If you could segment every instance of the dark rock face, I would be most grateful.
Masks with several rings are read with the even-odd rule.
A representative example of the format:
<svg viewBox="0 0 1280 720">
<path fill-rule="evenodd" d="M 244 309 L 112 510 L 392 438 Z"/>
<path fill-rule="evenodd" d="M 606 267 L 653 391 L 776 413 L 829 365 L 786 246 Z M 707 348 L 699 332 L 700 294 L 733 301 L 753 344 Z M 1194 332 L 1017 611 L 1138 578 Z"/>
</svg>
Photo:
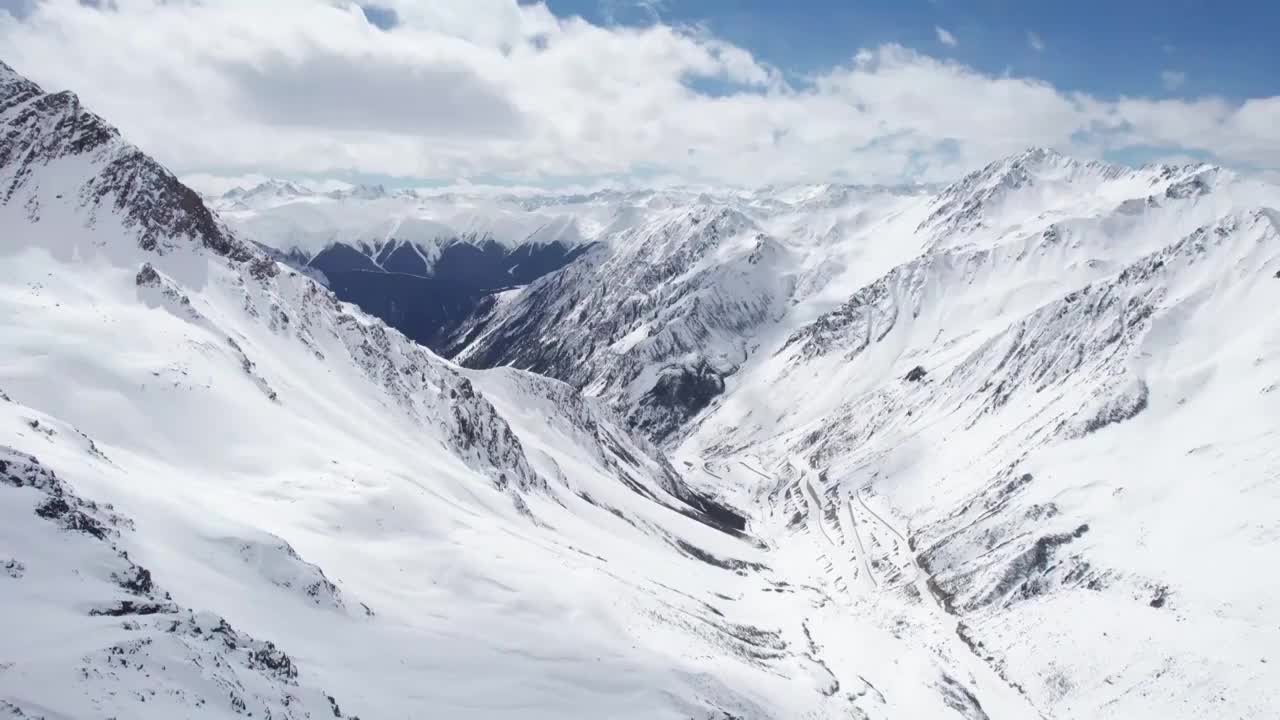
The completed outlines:
<svg viewBox="0 0 1280 720">
<path fill-rule="evenodd" d="M 688 489 L 681 498 L 702 514 L 697 518 L 705 524 L 732 535 L 745 532 L 747 527 L 747 520 L 743 515 L 731 508 L 717 502 L 710 498 Z"/>
<path fill-rule="evenodd" d="M 1095 432 L 1110 425 L 1120 423 L 1135 417 L 1148 407 L 1149 395 L 1149 389 L 1145 382 L 1139 382 L 1132 391 L 1114 398 L 1098 411 L 1096 415 L 1086 421 L 1082 430 L 1084 434 Z"/>
<path fill-rule="evenodd" d="M 704 361 L 694 366 L 671 366 L 663 370 L 655 384 L 640 400 L 638 406 L 628 417 L 629 424 L 635 429 L 651 437 L 662 439 L 678 428 L 686 419 L 698 413 L 724 391 L 724 379 Z"/>
<path fill-rule="evenodd" d="M 76 497 L 58 477 L 39 463 L 34 456 L 18 452 L 6 446 L 0 446 L 0 482 L 17 488 L 28 487 L 43 492 L 45 496 L 35 509 L 36 515 L 58 524 L 67 531 L 87 534 L 100 540 L 107 540 L 125 521 L 105 508 L 101 508 L 95 503 Z"/>
<path fill-rule="evenodd" d="M 392 325 L 417 342 L 448 356 L 450 338 L 493 292 L 525 284 L 567 265 L 585 250 L 586 246 L 571 247 L 558 242 L 509 248 L 491 240 L 476 243 L 457 239 L 445 247 L 430 265 L 412 244 L 391 241 L 377 248 L 334 244 L 311 258 L 305 266 L 323 273 L 335 295 Z"/>
<path fill-rule="evenodd" d="M 89 609 L 89 616 L 108 616 L 113 617 L 157 615 L 178 612 L 178 608 L 170 603 L 137 602 L 125 600 L 105 607 Z"/>
<path fill-rule="evenodd" d="M 905 375 L 905 380 L 912 382 L 918 382 L 924 379 L 928 372 L 921 366 L 916 366 Z"/>
</svg>

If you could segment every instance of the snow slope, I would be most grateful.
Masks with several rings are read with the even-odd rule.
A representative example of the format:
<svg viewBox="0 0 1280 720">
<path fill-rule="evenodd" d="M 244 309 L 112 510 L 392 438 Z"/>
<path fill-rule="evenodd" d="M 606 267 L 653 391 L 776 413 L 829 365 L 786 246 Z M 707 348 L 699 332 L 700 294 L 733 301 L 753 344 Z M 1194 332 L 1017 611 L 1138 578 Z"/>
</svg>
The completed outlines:
<svg viewBox="0 0 1280 720">
<path fill-rule="evenodd" d="M 482 305 L 447 349 L 460 363 L 478 367 L 513 365 L 564 380 L 605 401 L 639 431 L 660 442 L 681 434 L 687 421 L 723 392 L 726 379 L 738 371 L 759 348 L 774 342 L 777 335 L 837 304 L 880 269 L 911 257 L 920 248 L 908 230 L 926 218 L 919 194 L 900 189 L 826 187 L 778 191 L 684 195 L 669 193 L 650 199 L 645 206 L 619 208 L 615 224 L 600 234 L 598 244 L 566 267 L 543 277 L 491 307 Z M 905 238 L 898 244 L 864 242 L 884 234 Z"/>
<path fill-rule="evenodd" d="M 5 338 L 0 375 L 0 711 L 9 717 L 415 717 L 494 718 L 1027 717 L 1026 701 L 973 658 L 930 608 L 904 608 L 833 588 L 828 565 L 761 513 L 745 519 L 688 487 L 708 467 L 673 466 L 607 409 L 560 382 L 514 370 L 463 371 L 332 295 L 312 278 L 281 265 L 221 223 L 191 191 L 67 93 L 48 94 L 0 64 L 0 263 L 0 322 Z M 737 486 L 759 471 L 741 466 L 710 471 Z"/>
<path fill-rule="evenodd" d="M 757 455 L 766 474 L 806 465 L 813 475 L 729 488 L 725 493 L 811 527 L 815 509 L 851 525 L 875 595 L 901 582 L 919 584 L 957 623 L 956 634 L 1046 717 L 1268 717 L 1280 706 L 1274 652 L 1280 600 L 1266 571 L 1280 555 L 1275 523 L 1280 441 L 1280 326 L 1268 312 L 1280 295 L 1280 192 L 1210 167 L 1119 169 L 1033 151 L 981 170 L 928 201 L 929 216 L 916 229 L 925 251 L 865 284 L 842 304 L 761 351 L 730 381 L 725 395 L 696 419 L 678 457 Z"/>
<path fill-rule="evenodd" d="M 599 398 L 693 469 L 701 488 L 751 513 L 753 529 L 793 571 L 819 559 L 818 586 L 913 617 L 898 623 L 959 638 L 967 656 L 1023 701 L 1025 717 L 1265 717 L 1276 714 L 1277 596 L 1265 571 L 1280 555 L 1275 532 L 1280 331 L 1268 310 L 1280 297 L 1279 188 L 1206 165 L 1125 168 L 1034 149 L 998 161 L 936 192 L 818 186 L 687 198 L 625 226 L 571 265 L 482 309 L 461 338 L 458 360 L 479 367 L 508 364 L 561 378 Z"/>
</svg>

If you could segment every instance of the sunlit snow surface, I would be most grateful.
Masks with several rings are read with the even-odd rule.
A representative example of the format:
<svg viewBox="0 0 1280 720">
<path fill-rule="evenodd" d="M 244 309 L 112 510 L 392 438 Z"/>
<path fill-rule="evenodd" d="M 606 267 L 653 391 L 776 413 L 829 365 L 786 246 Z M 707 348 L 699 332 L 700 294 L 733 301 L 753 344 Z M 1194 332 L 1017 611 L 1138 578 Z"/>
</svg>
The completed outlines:
<svg viewBox="0 0 1280 720">
<path fill-rule="evenodd" d="M 670 456 L 628 432 L 609 404 L 628 395 L 601 378 L 599 399 L 519 369 L 463 370 L 412 344 L 303 277 L 181 222 L 192 210 L 147 215 L 175 233 L 148 250 L 129 207 L 174 208 L 172 190 L 145 173 L 101 179 L 131 149 L 75 104 L 33 93 L 0 65 L 0 121 L 40 141 L 0 157 L 0 333 L 0 716 L 60 718 L 286 717 L 439 718 L 1128 718 L 1269 717 L 1277 706 L 1280 605 L 1268 570 L 1279 559 L 1280 337 L 1272 310 L 1280 299 L 1280 243 L 1272 191 L 1201 168 L 1119 174 L 1033 153 L 936 196 L 815 189 L 785 191 L 786 213 L 757 198 L 730 201 L 726 227 L 752 229 L 688 254 L 676 246 L 700 233 L 674 232 L 652 248 L 701 263 L 675 274 L 699 298 L 758 298 L 762 320 L 715 331 L 735 366 L 725 394 L 674 436 Z M 661 206 L 617 237 L 650 243 L 705 210 Z M 651 350 L 662 329 L 639 315 L 597 346 L 621 354 Z M 749 515 L 746 534 L 714 528 L 688 486 L 719 497 Z"/>
</svg>

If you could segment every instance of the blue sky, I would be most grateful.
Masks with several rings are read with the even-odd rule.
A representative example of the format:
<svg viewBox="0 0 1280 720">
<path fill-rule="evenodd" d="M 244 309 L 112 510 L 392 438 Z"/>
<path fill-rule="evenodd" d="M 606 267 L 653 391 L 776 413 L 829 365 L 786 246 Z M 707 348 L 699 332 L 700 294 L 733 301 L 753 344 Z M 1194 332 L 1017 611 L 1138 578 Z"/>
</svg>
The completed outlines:
<svg viewBox="0 0 1280 720">
<path fill-rule="evenodd" d="M 682 183 L 750 186 L 799 182 L 941 182 L 1034 144 L 1082 157 L 1129 163 L 1208 161 L 1280 178 L 1280 46 L 1272 37 L 1280 22 L 1280 3 L 1128 0 L 546 0 L 274 0 L 270 2 L 171 0 L 0 0 L 0 57 L 51 89 L 72 89 L 147 151 L 186 176 L 233 180 L 268 176 L 442 186 L 473 183 L 547 187 Z"/>
<path fill-rule="evenodd" d="M 762 59 L 800 77 L 848 60 L 858 48 L 891 43 L 930 51 L 994 74 L 1009 72 L 1041 78 L 1064 90 L 1080 90 L 1106 97 L 1155 94 L 1184 95 L 1212 93 L 1231 98 L 1280 94 L 1280 44 L 1275 38 L 1280 25 L 1280 3 L 1194 0 L 1073 0 L 1067 3 L 1044 0 L 666 0 L 659 2 L 622 0 L 548 0 L 556 14 L 581 16 L 594 22 L 642 26 L 655 21 L 704 25 L 717 35 L 749 49 Z M 1167 89 L 1161 75 L 1166 71 L 1183 73 L 1185 79 L 1180 86 Z M 937 40 L 936 26 L 953 33 L 958 43 L 950 48 Z M 1028 34 L 1036 33 L 1044 49 L 1034 49 Z"/>
<path fill-rule="evenodd" d="M 547 4 L 560 15 L 577 15 L 596 23 L 641 27 L 657 22 L 700 26 L 743 47 L 787 73 L 795 82 L 831 66 L 847 62 L 858 48 L 894 43 L 949 58 L 991 74 L 1011 74 L 1041 79 L 1064 91 L 1080 91 L 1104 98 L 1131 96 L 1182 97 L 1214 95 L 1233 100 L 1280 94 L 1280 45 L 1275 38 L 1280 25 L 1280 2 L 1210 2 L 1203 0 L 1074 0 L 1070 2 L 1002 0 L 589 0 L 548 0 Z M 1179 150 L 1168 145 L 1123 147 L 1103 153 L 1107 160 L 1135 165 L 1155 161 Z M 1213 161 L 1212 152 L 1184 150 L 1185 157 Z M 939 41 L 938 27 L 952 34 L 954 45 Z"/>
</svg>

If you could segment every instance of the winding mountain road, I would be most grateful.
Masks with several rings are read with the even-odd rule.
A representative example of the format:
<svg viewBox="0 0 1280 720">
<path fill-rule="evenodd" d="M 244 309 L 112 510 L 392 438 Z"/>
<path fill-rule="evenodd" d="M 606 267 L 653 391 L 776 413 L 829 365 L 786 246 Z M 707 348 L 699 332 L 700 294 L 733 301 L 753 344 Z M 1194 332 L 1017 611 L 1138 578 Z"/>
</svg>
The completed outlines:
<svg viewBox="0 0 1280 720">
<path fill-rule="evenodd" d="M 920 577 L 921 569 L 914 555 L 910 549 L 910 543 L 904 534 L 868 505 L 862 497 L 860 490 L 855 490 L 851 497 L 857 501 L 860 507 L 884 527 L 901 542 L 902 551 L 910 555 L 911 576 L 888 589 L 895 590 L 916 583 Z M 852 515 L 852 506 L 849 511 Z"/>
<path fill-rule="evenodd" d="M 823 515 L 822 506 L 814 489 L 811 482 L 807 478 L 803 478 L 802 483 L 807 496 L 810 501 L 810 506 L 812 515 L 822 534 L 830 545 L 834 547 L 839 545 L 830 535 L 823 520 Z"/>
<path fill-rule="evenodd" d="M 843 504 L 854 539 L 852 546 L 844 536 L 838 542 L 827 526 L 821 498 L 811 476 L 816 472 L 802 461 L 788 459 L 792 480 L 771 476 L 741 459 L 735 462 L 755 475 L 777 482 L 779 487 L 794 482 L 822 539 L 818 545 L 818 557 L 828 573 L 838 572 L 828 548 L 849 550 L 859 557 L 852 558 L 854 565 L 849 569 L 857 575 L 865 574 L 867 581 L 863 583 L 863 596 L 892 597 L 893 591 L 913 585 L 922 599 L 926 599 L 937 627 L 945 633 L 941 637 L 952 636 L 946 643 L 954 643 L 955 651 L 942 656 L 956 663 L 969 678 L 976 693 L 986 698 L 990 692 L 1003 695 L 1003 706 L 1017 708 L 1016 714 L 1002 717 L 1045 718 L 1018 686 L 1010 683 L 967 642 L 961 630 L 961 617 L 949 609 L 930 584 L 928 574 L 912 550 L 906 534 L 868 505 L 859 490 L 848 493 Z M 873 542 L 879 532 L 873 525 L 879 525 L 894 538 L 890 559 L 894 566 L 902 568 L 903 580 L 892 585 L 883 585 L 872 568 L 863 534 L 868 531 Z M 843 578 L 833 577 L 835 588 L 855 599 L 860 595 L 846 586 Z M 711 477 L 720 478 L 707 460 L 702 468 Z M 858 508 L 867 514 L 860 528 L 857 514 Z M 978 717 L 989 717 L 975 701 Z M 815 659 L 828 675 L 832 672 L 825 663 Z M 728 473 L 730 461 L 725 461 L 721 469 Z M 844 528 L 837 507 L 837 523 Z"/>
<path fill-rule="evenodd" d="M 853 534 L 858 547 L 858 554 L 862 561 L 867 577 L 870 579 L 873 589 L 879 589 L 879 582 L 875 574 L 872 570 L 867 553 L 857 526 L 857 522 L 854 513 L 851 499 L 846 499 L 846 505 Z"/>
</svg>

